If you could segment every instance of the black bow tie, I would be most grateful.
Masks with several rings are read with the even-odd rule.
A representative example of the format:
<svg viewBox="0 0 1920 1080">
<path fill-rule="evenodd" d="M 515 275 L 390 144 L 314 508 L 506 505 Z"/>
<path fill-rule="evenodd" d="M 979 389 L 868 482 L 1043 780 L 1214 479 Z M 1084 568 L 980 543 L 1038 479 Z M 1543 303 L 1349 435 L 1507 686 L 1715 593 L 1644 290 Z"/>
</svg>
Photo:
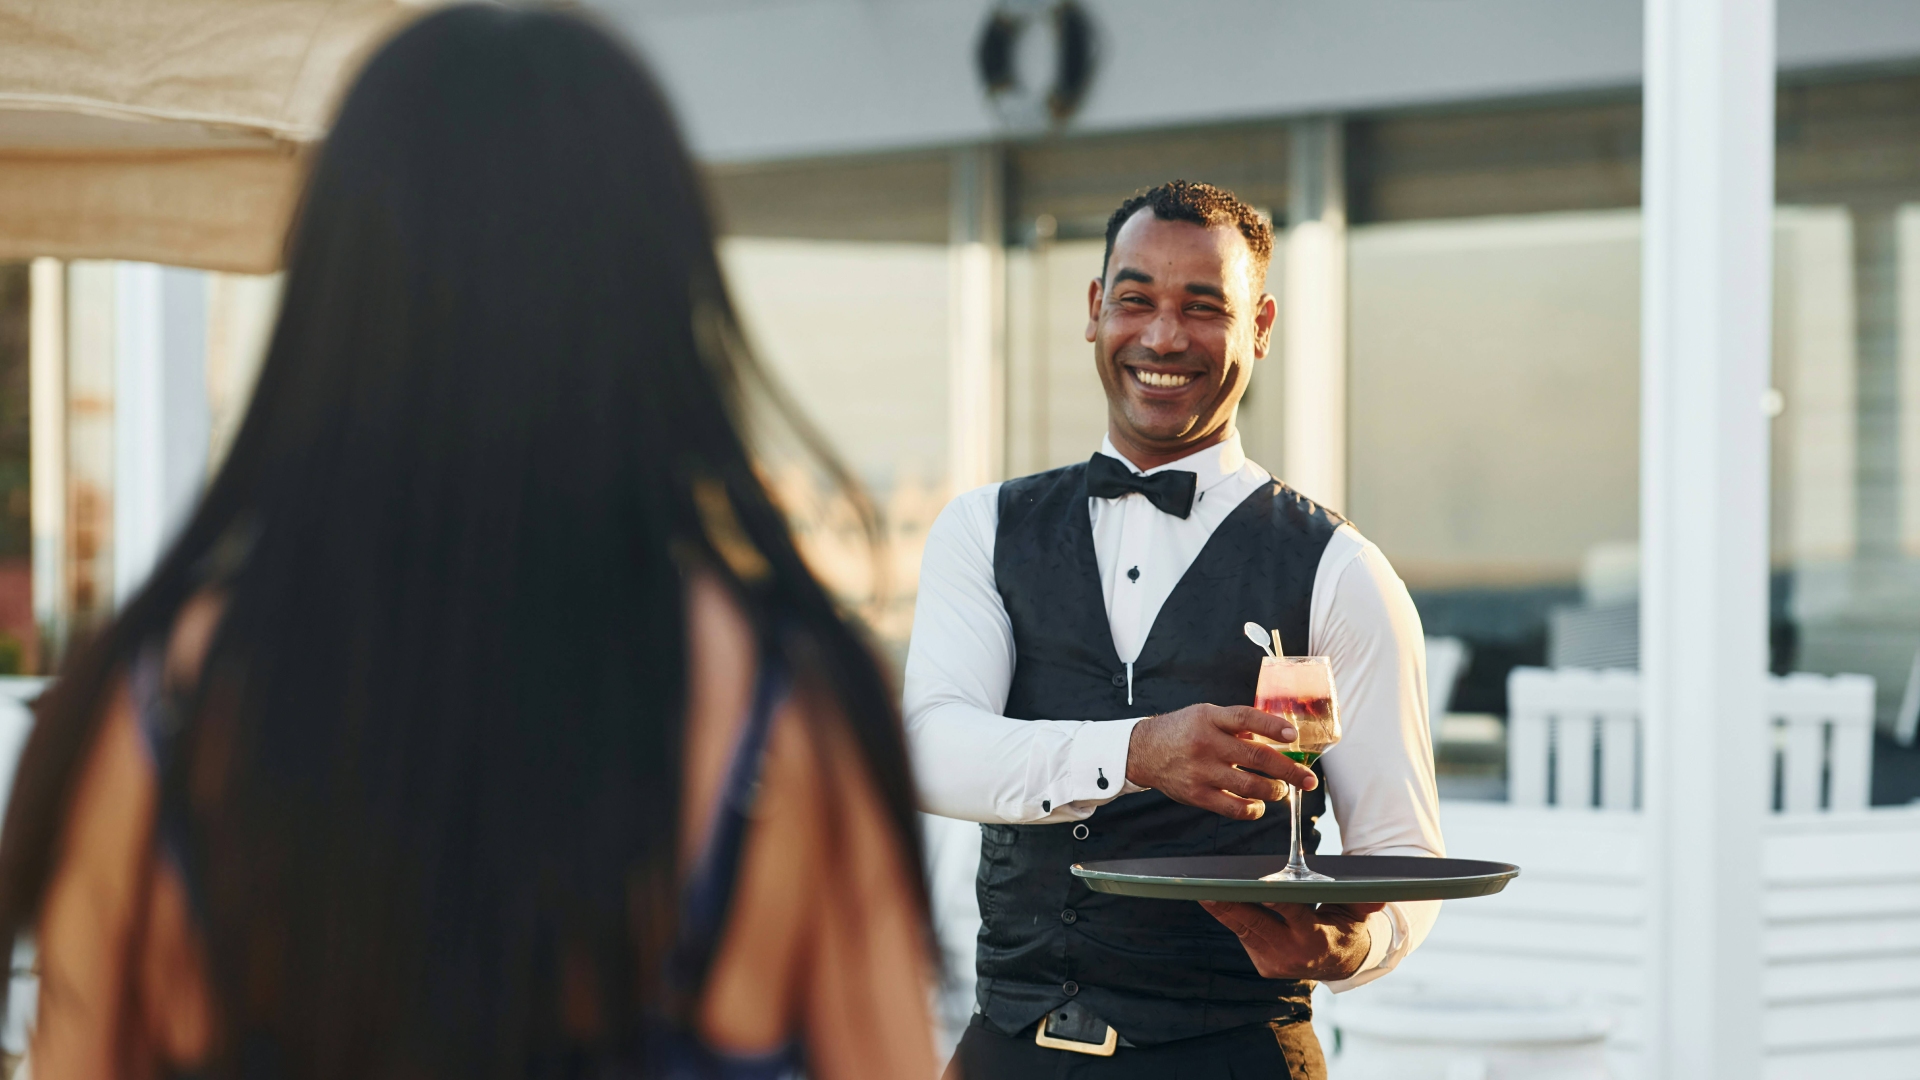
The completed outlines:
<svg viewBox="0 0 1920 1080">
<path fill-rule="evenodd" d="M 1194 502 L 1198 475 L 1189 471 L 1165 471 L 1148 475 L 1136 475 L 1119 459 L 1097 452 L 1088 462 L 1086 477 L 1089 496 L 1099 498 L 1119 498 L 1131 493 L 1143 494 L 1150 503 L 1163 512 L 1184 519 L 1189 517 Z"/>
</svg>

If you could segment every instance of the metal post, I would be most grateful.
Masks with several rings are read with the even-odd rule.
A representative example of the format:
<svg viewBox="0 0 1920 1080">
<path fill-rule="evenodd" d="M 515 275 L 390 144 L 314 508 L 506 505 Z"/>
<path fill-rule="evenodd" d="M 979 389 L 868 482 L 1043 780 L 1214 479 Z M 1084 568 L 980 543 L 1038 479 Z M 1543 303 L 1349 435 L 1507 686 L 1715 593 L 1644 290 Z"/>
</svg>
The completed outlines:
<svg viewBox="0 0 1920 1080">
<path fill-rule="evenodd" d="M 1307 496 L 1337 509 L 1346 507 L 1347 423 L 1347 299 L 1345 179 L 1342 128 L 1339 118 L 1319 117 L 1297 121 L 1292 127 L 1290 151 L 1289 219 L 1286 237 L 1282 319 L 1284 340 L 1284 480 Z"/>
<path fill-rule="evenodd" d="M 67 267 L 65 497 L 67 505 L 64 562 L 68 630 L 73 633 L 86 633 L 110 616 L 113 608 L 113 549 L 116 263 L 78 260 Z"/>
<path fill-rule="evenodd" d="M 1766 664 L 1768 503 L 1768 447 L 1763 406 L 1769 368 L 1774 147 L 1774 9 L 1771 0 L 1647 0 L 1645 11 L 1644 223 L 1642 297 L 1642 654 L 1647 767 L 1647 869 L 1650 892 L 1648 1074 L 1667 1080 L 1745 1079 L 1760 1075 L 1762 1000 L 1761 826 L 1766 810 L 1765 732 L 1760 693 Z"/>
<path fill-rule="evenodd" d="M 998 479 L 1004 466 L 1003 231 L 1003 163 L 998 147 L 977 145 L 954 152 L 951 187 L 951 229 L 949 452 L 948 472 L 951 491 L 957 493 Z"/>
<path fill-rule="evenodd" d="M 38 635 L 35 666 L 40 672 L 52 671 L 67 635 L 69 611 L 67 583 L 66 537 L 67 501 L 66 267 L 58 259 L 36 258 L 30 268 L 29 368 L 30 514 L 32 541 L 32 600 Z"/>
</svg>

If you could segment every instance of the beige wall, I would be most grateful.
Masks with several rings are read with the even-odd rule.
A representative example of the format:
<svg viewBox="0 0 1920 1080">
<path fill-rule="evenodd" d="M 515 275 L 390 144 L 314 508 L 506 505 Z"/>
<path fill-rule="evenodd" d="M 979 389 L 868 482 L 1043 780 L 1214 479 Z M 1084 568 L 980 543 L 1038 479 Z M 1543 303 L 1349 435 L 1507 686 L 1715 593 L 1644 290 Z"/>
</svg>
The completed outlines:
<svg viewBox="0 0 1920 1080">
<path fill-rule="evenodd" d="M 1415 585 L 1450 587 L 1573 581 L 1591 547 L 1637 538 L 1639 217 L 1631 210 L 1370 226 L 1352 233 L 1352 516 Z M 1852 222 L 1844 207 L 1783 207 L 1777 216 L 1774 377 L 1782 409 L 1773 426 L 1774 562 L 1804 568 L 1843 563 L 1856 552 L 1856 346 Z"/>
<path fill-rule="evenodd" d="M 882 516 L 886 543 L 880 551 L 871 550 L 847 507 L 830 499 L 822 478 L 777 446 L 767 448 L 769 475 L 794 524 L 796 538 L 817 573 L 867 620 L 884 645 L 901 655 L 907 638 L 926 530 L 947 499 L 946 470 L 948 379 L 949 249 L 943 244 L 738 238 L 723 239 L 720 249 L 730 288 L 757 356 L 867 488 Z"/>
<path fill-rule="evenodd" d="M 1351 518 L 1390 556 L 1411 585 L 1434 587 L 1574 581 L 1585 549 L 1598 542 L 1633 539 L 1637 532 L 1638 412 L 1638 249 L 1636 216 L 1621 211 L 1360 227 L 1351 231 Z"/>
<path fill-rule="evenodd" d="M 945 471 L 948 332 L 948 250 L 944 245 L 731 238 L 720 244 L 729 284 L 755 350 L 813 422 L 821 427 L 857 474 L 884 487 L 899 473 L 937 479 Z"/>
</svg>

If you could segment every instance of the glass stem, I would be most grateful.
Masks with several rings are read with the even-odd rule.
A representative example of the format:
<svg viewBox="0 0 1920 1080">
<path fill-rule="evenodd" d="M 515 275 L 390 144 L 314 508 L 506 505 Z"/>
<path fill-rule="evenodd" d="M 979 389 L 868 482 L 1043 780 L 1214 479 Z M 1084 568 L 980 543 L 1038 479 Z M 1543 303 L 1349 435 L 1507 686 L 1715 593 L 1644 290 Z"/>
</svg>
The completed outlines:
<svg viewBox="0 0 1920 1080">
<path fill-rule="evenodd" d="M 1297 786 L 1288 784 L 1288 801 L 1290 809 L 1291 829 L 1290 855 L 1287 870 L 1291 872 L 1303 872 L 1309 869 L 1305 863 L 1302 839 L 1301 814 L 1301 791 Z"/>
</svg>

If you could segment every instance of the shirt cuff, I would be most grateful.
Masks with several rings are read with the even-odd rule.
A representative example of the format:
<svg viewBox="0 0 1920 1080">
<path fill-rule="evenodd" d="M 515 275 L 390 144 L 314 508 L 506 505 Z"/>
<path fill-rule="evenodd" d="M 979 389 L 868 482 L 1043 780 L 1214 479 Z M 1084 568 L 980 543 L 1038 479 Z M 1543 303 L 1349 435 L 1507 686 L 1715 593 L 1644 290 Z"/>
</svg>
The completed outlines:
<svg viewBox="0 0 1920 1080">
<path fill-rule="evenodd" d="M 1056 774 L 1049 778 L 1042 793 L 1042 820 L 1077 820 L 1091 814 L 1094 809 L 1124 794 L 1144 790 L 1126 782 L 1127 756 L 1133 727 L 1144 717 L 1121 720 L 1082 723 L 1073 734 L 1068 750 Z"/>
<path fill-rule="evenodd" d="M 1390 905 L 1385 909 L 1369 914 L 1365 923 L 1370 935 L 1370 945 L 1367 957 L 1353 975 L 1344 979 L 1328 981 L 1325 985 L 1334 993 L 1338 994 L 1376 980 L 1392 970 L 1392 966 L 1382 966 L 1393 951 L 1401 932 L 1399 923 L 1391 913 L 1395 909 Z"/>
</svg>

